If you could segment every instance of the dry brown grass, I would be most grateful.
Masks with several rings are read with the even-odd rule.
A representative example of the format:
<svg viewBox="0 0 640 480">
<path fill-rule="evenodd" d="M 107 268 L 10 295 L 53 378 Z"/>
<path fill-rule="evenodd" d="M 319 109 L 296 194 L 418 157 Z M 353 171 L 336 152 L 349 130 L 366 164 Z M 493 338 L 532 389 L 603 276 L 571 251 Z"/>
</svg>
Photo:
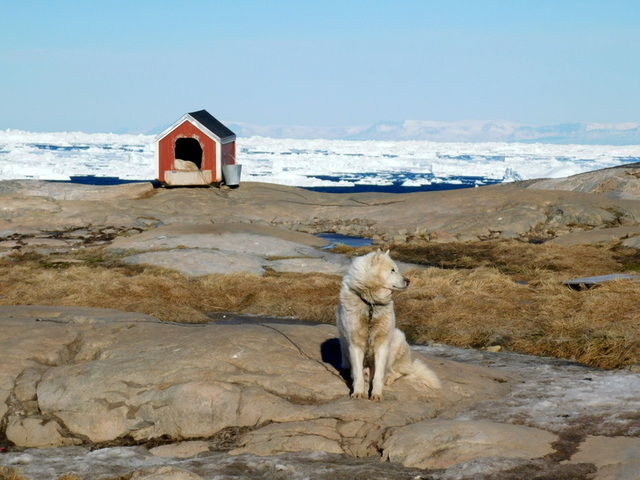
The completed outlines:
<svg viewBox="0 0 640 480">
<path fill-rule="evenodd" d="M 618 247 L 614 245 L 604 246 L 582 245 L 567 247 L 548 243 L 544 244 L 530 244 L 517 241 L 488 241 L 465 244 L 459 243 L 441 244 L 402 245 L 394 248 L 393 252 L 395 257 L 407 262 L 446 269 L 463 268 L 492 267 L 517 279 L 527 281 L 538 278 L 541 273 L 560 272 L 567 277 L 595 275 L 620 271 L 640 267 L 640 252 L 636 249 Z"/>
<path fill-rule="evenodd" d="M 412 286 L 396 298 L 397 321 L 412 340 L 421 343 L 435 341 L 457 346 L 480 348 L 497 344 L 514 351 L 572 359 L 596 367 L 617 368 L 640 363 L 640 283 L 629 281 L 610 282 L 591 289 L 578 291 L 566 287 L 562 282 L 571 278 L 636 270 L 640 264 L 640 251 L 614 246 L 562 247 L 550 244 L 537 245 L 499 241 L 468 244 L 431 244 L 395 246 L 391 252 L 395 258 L 429 267 L 411 271 Z M 213 275 L 195 278 L 159 268 L 125 265 L 99 252 L 84 255 L 85 263 L 51 264 L 47 257 L 26 256 L 0 260 L 0 305 L 30 304 L 69 305 L 115 308 L 154 315 L 164 321 L 183 322 L 208 322 L 208 312 L 229 312 L 298 317 L 303 320 L 333 323 L 341 278 L 322 274 L 286 274 L 268 273 L 263 276 L 248 274 Z M 348 250 L 348 254 L 362 254 L 365 250 Z"/>
<path fill-rule="evenodd" d="M 19 474 L 17 470 L 12 468 L 0 466 L 0 480 L 29 480 L 28 478 L 23 476 Z M 74 475 L 68 474 L 63 474 L 56 480 L 83 480 L 82 478 Z M 133 474 L 128 474 L 127 475 L 116 477 L 111 480 L 129 480 Z"/>
<path fill-rule="evenodd" d="M 206 314 L 214 312 L 237 312 L 278 316 L 295 316 L 324 323 L 332 318 L 340 280 L 334 276 L 267 273 L 263 276 L 245 273 L 206 276 L 194 278 L 169 270 L 148 266 L 133 266 L 121 264 L 112 259 L 97 262 L 95 258 L 85 264 L 71 263 L 51 266 L 45 258 L 33 256 L 29 258 L 14 258 L 0 263 L 0 305 L 36 304 L 114 308 L 153 315 L 165 321 L 187 323 L 210 321 Z"/>
<path fill-rule="evenodd" d="M 0 466 L 0 480 L 28 480 L 27 478 L 19 474 L 15 469 L 7 467 L 4 467 Z"/>
<path fill-rule="evenodd" d="M 613 368 L 640 363 L 639 352 L 640 327 L 638 323 L 640 300 L 640 284 L 629 281 L 615 281 L 587 290 L 577 291 L 562 285 L 565 275 L 551 274 L 543 280 L 524 285 L 515 282 L 508 276 L 493 268 L 481 267 L 469 270 L 450 270 L 432 269 L 411 273 L 411 288 L 397 297 L 396 306 L 399 323 L 414 341 L 422 343 L 432 340 L 458 346 L 480 348 L 496 344 L 511 350 L 537 355 L 545 355 L 571 359 L 590 365 L 605 368 Z"/>
<path fill-rule="evenodd" d="M 414 341 L 423 342 L 433 340 L 457 346 L 481 348 L 491 345 L 500 345 L 513 351 L 571 359 L 599 368 L 617 368 L 640 363 L 640 283 L 627 280 L 608 282 L 588 290 L 574 290 L 564 285 L 563 281 L 578 277 L 635 271 L 640 263 L 640 251 L 613 245 L 564 247 L 551 244 L 536 245 L 497 241 L 471 244 L 404 246 L 394 248 L 395 256 L 402 260 L 439 267 L 411 273 L 412 284 L 409 290 L 398 296 L 396 304 L 399 322 Z"/>
</svg>

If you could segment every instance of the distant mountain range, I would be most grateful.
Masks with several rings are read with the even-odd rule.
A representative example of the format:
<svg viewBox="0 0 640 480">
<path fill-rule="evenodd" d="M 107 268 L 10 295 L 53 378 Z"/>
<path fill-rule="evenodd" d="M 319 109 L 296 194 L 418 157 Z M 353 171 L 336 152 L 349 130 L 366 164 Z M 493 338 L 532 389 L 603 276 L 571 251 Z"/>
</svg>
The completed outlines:
<svg viewBox="0 0 640 480">
<path fill-rule="evenodd" d="M 418 140 L 440 142 L 513 142 L 559 144 L 640 145 L 640 123 L 608 124 L 586 123 L 573 123 L 539 126 L 529 126 L 509 122 L 491 121 L 478 121 L 446 122 L 405 120 L 400 122 L 384 121 L 367 126 L 351 127 L 267 126 L 260 126 L 237 122 L 226 125 L 240 137 L 259 136 L 274 138 L 364 140 Z"/>
</svg>

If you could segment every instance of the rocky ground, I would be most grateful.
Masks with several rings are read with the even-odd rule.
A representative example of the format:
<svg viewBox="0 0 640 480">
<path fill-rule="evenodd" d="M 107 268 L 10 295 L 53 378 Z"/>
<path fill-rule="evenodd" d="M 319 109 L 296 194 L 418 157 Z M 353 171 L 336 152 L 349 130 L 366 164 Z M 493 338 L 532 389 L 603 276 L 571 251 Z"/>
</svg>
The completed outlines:
<svg viewBox="0 0 640 480">
<path fill-rule="evenodd" d="M 203 465 L 217 451 L 226 459 L 250 459 L 321 452 L 341 458 L 386 460 L 398 466 L 399 475 L 428 478 L 637 478 L 640 430 L 592 430 L 580 433 L 567 429 L 544 428 L 513 418 L 476 418 L 471 414 L 485 404 L 509 406 L 522 383 L 538 381 L 504 369 L 489 368 L 435 356 L 424 357 L 443 380 L 442 391 L 420 390 L 403 380 L 388 389 L 384 403 L 350 400 L 345 373 L 339 370 L 335 327 L 295 325 L 262 318 L 195 325 L 164 324 L 149 316 L 102 309 L 40 306 L 0 307 L 0 461 L 28 474 L 40 449 L 84 449 L 84 453 L 134 447 L 131 456 L 194 459 L 193 463 L 149 463 L 134 478 L 214 478 Z M 34 181 L 0 181 L 0 257 L 37 253 L 61 256 L 76 249 L 103 248 L 118 253 L 125 262 L 160 265 L 191 275 L 244 271 L 322 272 L 341 275 L 348 262 L 341 256 L 319 248 L 329 243 L 311 234 L 325 231 L 371 237 L 377 242 L 460 242 L 502 238 L 570 243 L 618 242 L 640 247 L 640 168 L 636 165 L 553 181 L 527 182 L 463 190 L 403 195 L 377 194 L 330 195 L 277 185 L 246 183 L 235 189 L 157 189 L 145 183 L 105 187 Z M 161 467 L 183 472 L 162 477 Z"/>
<path fill-rule="evenodd" d="M 0 255 L 37 248 L 49 251 L 104 245 L 111 249 L 136 250 L 145 255 L 130 260 L 168 265 L 175 258 L 177 249 L 195 249 L 207 259 L 201 263 L 217 270 L 223 257 L 232 269 L 261 271 L 266 259 L 269 268 L 286 271 L 336 271 L 332 264 L 342 262 L 336 257 L 318 252 L 317 247 L 327 244 L 311 234 L 328 232 L 369 237 L 378 243 L 426 240 L 437 242 L 474 241 L 496 238 L 517 238 L 527 241 L 551 241 L 569 244 L 620 240 L 626 245 L 637 246 L 640 235 L 640 165 L 603 170 L 560 180 L 541 180 L 468 189 L 400 195 L 372 193 L 348 194 L 328 194 L 272 184 L 245 183 L 238 189 L 156 189 L 151 183 L 136 183 L 107 187 L 36 181 L 0 181 Z M 203 268 L 195 274 L 217 273 Z M 271 264 L 276 259 L 295 260 Z M 183 252 L 181 263 L 190 256 Z"/>
</svg>

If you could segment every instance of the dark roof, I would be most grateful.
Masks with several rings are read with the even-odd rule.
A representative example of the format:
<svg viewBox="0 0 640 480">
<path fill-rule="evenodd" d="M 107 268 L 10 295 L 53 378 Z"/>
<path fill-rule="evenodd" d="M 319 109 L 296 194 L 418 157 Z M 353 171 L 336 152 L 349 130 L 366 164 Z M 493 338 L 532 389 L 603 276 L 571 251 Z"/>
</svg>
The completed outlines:
<svg viewBox="0 0 640 480">
<path fill-rule="evenodd" d="M 190 116 L 201 124 L 221 139 L 224 139 L 230 137 L 235 137 L 234 133 L 204 109 L 199 111 L 189 113 Z"/>
</svg>

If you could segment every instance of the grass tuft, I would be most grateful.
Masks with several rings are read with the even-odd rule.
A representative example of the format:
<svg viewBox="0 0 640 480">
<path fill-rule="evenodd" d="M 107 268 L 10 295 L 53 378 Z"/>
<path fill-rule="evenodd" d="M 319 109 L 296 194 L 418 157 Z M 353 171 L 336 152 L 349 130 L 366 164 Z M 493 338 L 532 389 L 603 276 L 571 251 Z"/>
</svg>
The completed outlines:
<svg viewBox="0 0 640 480">
<path fill-rule="evenodd" d="M 15 469 L 7 467 L 0 466 L 0 480 L 28 480 L 27 478 L 19 474 Z"/>
</svg>

